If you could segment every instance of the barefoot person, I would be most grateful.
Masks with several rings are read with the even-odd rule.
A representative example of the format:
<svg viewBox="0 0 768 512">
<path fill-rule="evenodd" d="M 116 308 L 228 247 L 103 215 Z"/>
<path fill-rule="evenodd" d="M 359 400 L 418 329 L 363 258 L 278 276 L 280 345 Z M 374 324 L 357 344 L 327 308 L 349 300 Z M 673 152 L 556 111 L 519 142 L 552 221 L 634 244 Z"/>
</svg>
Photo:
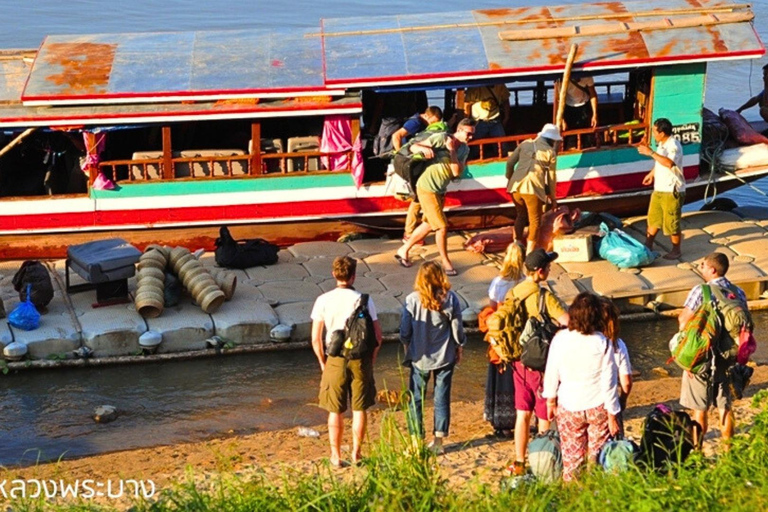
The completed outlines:
<svg viewBox="0 0 768 512">
<path fill-rule="evenodd" d="M 347 320 L 355 310 L 362 295 L 352 288 L 356 275 L 356 260 L 344 255 L 335 259 L 333 263 L 332 274 L 336 282 L 336 288 L 318 297 L 311 312 L 312 324 L 312 346 L 322 370 L 322 375 L 319 398 L 319 406 L 329 411 L 328 424 L 331 453 L 330 463 L 335 467 L 342 467 L 344 463 L 341 458 L 341 448 L 344 426 L 342 414 L 346 411 L 348 398 L 351 394 L 353 425 L 353 439 L 352 462 L 357 464 L 361 459 L 361 444 L 365 435 L 367 420 L 366 410 L 375 403 L 375 386 L 373 372 L 373 367 L 381 342 L 381 329 L 373 301 L 368 298 L 368 310 L 373 321 L 377 345 L 371 354 L 361 359 L 347 359 L 342 356 L 327 355 L 332 332 L 344 329 Z M 324 328 L 327 334 L 323 338 Z"/>
<path fill-rule="evenodd" d="M 659 229 L 663 229 L 663 233 L 671 238 L 672 250 L 663 257 L 667 259 L 677 259 L 681 257 L 681 210 L 685 196 L 685 180 L 683 174 L 683 151 L 680 142 L 672 136 L 672 124 L 667 118 L 659 118 L 654 123 L 652 129 L 653 138 L 657 144 L 657 150 L 653 151 L 647 144 L 642 144 L 637 147 L 638 152 L 642 155 L 651 157 L 654 161 L 654 168 L 642 179 L 642 184 L 646 186 L 653 184 L 654 190 L 651 196 L 648 212 L 646 240 L 645 244 L 649 249 L 653 249 L 653 243 Z"/>
<path fill-rule="evenodd" d="M 430 375 L 434 377 L 434 438 L 429 447 L 437 453 L 442 453 L 442 441 L 449 434 L 450 418 L 450 399 L 452 378 L 455 365 L 460 362 L 466 338 L 462 322 L 462 311 L 460 301 L 456 293 L 450 290 L 450 284 L 442 267 L 437 262 L 429 261 L 421 265 L 414 284 L 415 291 L 406 298 L 400 324 L 400 338 L 406 349 L 406 363 L 411 369 L 409 382 L 410 400 L 410 417 L 408 421 L 409 433 L 418 440 L 424 438 L 423 403 Z"/>
</svg>

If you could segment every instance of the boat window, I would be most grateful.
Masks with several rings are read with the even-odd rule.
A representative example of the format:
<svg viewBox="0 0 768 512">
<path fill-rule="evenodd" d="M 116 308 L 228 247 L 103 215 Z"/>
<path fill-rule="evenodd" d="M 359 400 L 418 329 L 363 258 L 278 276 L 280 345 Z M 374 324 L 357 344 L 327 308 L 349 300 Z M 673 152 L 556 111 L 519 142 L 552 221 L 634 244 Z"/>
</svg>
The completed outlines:
<svg viewBox="0 0 768 512">
<path fill-rule="evenodd" d="M 75 194 L 83 194 L 87 192 L 87 177 L 81 169 L 81 159 L 85 153 L 84 143 L 79 132 L 52 131 L 36 130 L 28 133 L 9 131 L 0 133 L 0 150 L 8 148 L 0 158 L 0 197 L 25 196 L 59 196 Z"/>
<path fill-rule="evenodd" d="M 648 115 L 651 80 L 650 70 L 640 70 L 632 72 L 605 74 L 593 77 L 598 106 L 597 126 L 591 127 L 591 118 L 588 118 L 584 126 L 567 126 L 563 133 L 564 141 L 561 153 L 587 151 L 640 143 L 647 129 L 649 121 Z M 504 158 L 523 140 L 534 137 L 545 123 L 554 122 L 558 99 L 559 83 L 556 78 L 546 80 L 527 81 L 521 80 L 506 84 L 509 93 L 510 115 L 503 127 L 506 136 L 478 138 L 469 144 L 473 148 L 469 161 L 483 161 Z M 462 91 L 457 94 L 457 106 L 460 111 L 464 103 Z M 576 82 L 581 76 L 573 75 Z"/>
<path fill-rule="evenodd" d="M 321 153 L 321 137 L 325 120 L 323 116 L 277 118 L 257 121 L 238 120 L 178 123 L 168 126 L 147 126 L 134 129 L 111 132 L 99 166 L 106 175 L 118 182 L 178 179 L 194 179 L 298 174 L 349 171 L 351 166 L 351 151 L 347 150 L 334 153 Z M 348 156 L 340 164 L 341 156 Z M 172 170 L 166 174 L 166 167 Z"/>
</svg>

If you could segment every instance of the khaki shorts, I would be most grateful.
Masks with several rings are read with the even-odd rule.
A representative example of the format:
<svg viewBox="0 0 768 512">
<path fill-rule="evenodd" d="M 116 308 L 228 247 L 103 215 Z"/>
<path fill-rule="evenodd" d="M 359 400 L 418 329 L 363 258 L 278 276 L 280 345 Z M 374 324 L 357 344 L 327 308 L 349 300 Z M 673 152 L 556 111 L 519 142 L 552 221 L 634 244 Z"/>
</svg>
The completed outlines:
<svg viewBox="0 0 768 512">
<path fill-rule="evenodd" d="M 662 228 L 665 236 L 680 234 L 680 229 L 681 209 L 684 202 L 685 194 L 674 192 L 662 192 L 654 191 L 651 196 L 648 212 L 648 216 L 647 223 L 649 227 Z"/>
<path fill-rule="evenodd" d="M 358 360 L 347 360 L 343 357 L 329 357 L 326 361 L 325 369 L 322 376 L 319 397 L 319 404 L 321 408 L 333 413 L 344 413 L 347 409 L 347 400 L 351 393 L 352 411 L 363 411 L 375 404 L 376 391 L 373 373 L 373 366 L 371 357 Z"/>
<path fill-rule="evenodd" d="M 427 191 L 417 187 L 417 193 L 422 210 L 424 219 L 434 231 L 447 228 L 447 220 L 443 211 L 443 208 L 445 196 Z"/>
<path fill-rule="evenodd" d="M 706 411 L 713 405 L 720 410 L 730 410 L 732 399 L 731 393 L 727 384 L 727 379 L 722 369 L 718 367 L 715 373 L 714 377 L 710 376 L 704 377 L 688 372 L 684 372 L 682 378 L 680 403 L 683 407 L 697 411 Z"/>
</svg>

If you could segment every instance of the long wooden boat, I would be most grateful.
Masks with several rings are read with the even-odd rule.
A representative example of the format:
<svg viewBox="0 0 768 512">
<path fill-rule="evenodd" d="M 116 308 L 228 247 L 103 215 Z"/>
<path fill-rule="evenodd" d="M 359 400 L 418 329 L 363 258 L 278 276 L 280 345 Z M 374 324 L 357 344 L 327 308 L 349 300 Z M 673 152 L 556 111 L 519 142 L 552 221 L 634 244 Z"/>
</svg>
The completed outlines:
<svg viewBox="0 0 768 512">
<path fill-rule="evenodd" d="M 371 230 L 399 235 L 407 204 L 393 197 L 384 179 L 381 160 L 368 158 L 354 141 L 374 128 L 373 101 L 407 91 L 426 91 L 431 103 L 442 106 L 447 118 L 462 109 L 464 88 L 504 82 L 511 92 L 507 137 L 474 141 L 479 156 L 470 160 L 466 176 L 450 186 L 446 204 L 453 228 L 492 226 L 510 222 L 515 214 L 505 190 L 505 153 L 552 121 L 557 102 L 553 89 L 563 70 L 570 43 L 580 44 L 572 73 L 594 76 L 599 97 L 599 127 L 566 131 L 572 141 L 558 157 L 557 195 L 562 204 L 623 215 L 643 212 L 651 191 L 640 182 L 653 163 L 635 150 L 655 118 L 670 118 L 683 145 L 688 200 L 698 200 L 714 178 L 720 191 L 768 174 L 768 165 L 738 170 L 735 175 L 712 176 L 702 170 L 702 108 L 708 62 L 761 57 L 765 50 L 753 27 L 750 6 L 723 1 L 673 0 L 656 5 L 645 2 L 619 2 L 359 18 L 323 19 L 316 30 L 253 29 L 232 31 L 48 36 L 38 50 L 0 52 L 0 209 L 0 258 L 62 256 L 69 244 L 118 235 L 141 246 L 152 242 L 210 248 L 221 225 L 228 224 L 237 237 L 264 237 L 283 244 L 315 239 L 333 239 L 343 232 Z M 337 123 L 349 146 L 328 149 L 320 136 L 326 123 Z"/>
</svg>

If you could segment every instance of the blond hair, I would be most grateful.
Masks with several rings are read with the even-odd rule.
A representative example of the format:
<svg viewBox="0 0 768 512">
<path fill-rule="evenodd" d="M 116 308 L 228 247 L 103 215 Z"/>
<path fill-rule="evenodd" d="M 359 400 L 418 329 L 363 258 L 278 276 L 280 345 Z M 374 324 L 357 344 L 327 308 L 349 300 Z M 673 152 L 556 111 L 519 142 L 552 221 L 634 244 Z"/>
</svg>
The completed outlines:
<svg viewBox="0 0 768 512">
<path fill-rule="evenodd" d="M 523 247 L 516 242 L 514 242 L 508 245 L 499 274 L 502 279 L 509 281 L 519 281 L 523 276 L 525 255 Z"/>
<path fill-rule="evenodd" d="M 430 310 L 436 311 L 440 310 L 447 294 L 451 287 L 446 274 L 441 265 L 435 262 L 427 261 L 421 265 L 418 272 L 415 280 L 414 289 L 418 294 L 423 307 Z"/>
<path fill-rule="evenodd" d="M 603 326 L 602 331 L 606 338 L 608 338 L 616 347 L 619 336 L 620 311 L 613 301 L 609 298 L 601 296 L 600 301 L 602 322 Z"/>
</svg>

